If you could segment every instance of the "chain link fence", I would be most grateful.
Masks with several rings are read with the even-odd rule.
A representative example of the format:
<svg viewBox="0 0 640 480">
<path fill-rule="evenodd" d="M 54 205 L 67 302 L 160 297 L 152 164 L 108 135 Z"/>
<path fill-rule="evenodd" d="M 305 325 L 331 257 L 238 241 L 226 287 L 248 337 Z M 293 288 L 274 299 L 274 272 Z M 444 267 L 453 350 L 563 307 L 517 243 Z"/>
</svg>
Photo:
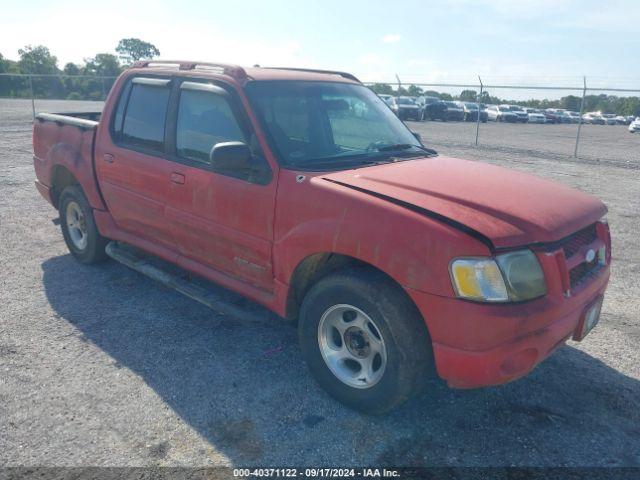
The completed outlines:
<svg viewBox="0 0 640 480">
<path fill-rule="evenodd" d="M 475 95 L 475 102 L 500 99 L 502 103 L 526 105 L 533 99 L 554 101 L 563 97 L 571 99 L 571 104 L 580 115 L 577 122 L 569 124 L 508 124 L 493 122 L 481 123 L 479 118 L 473 122 L 407 122 L 411 129 L 420 133 L 425 143 L 447 152 L 468 148 L 484 149 L 538 155 L 572 157 L 595 161 L 606 161 L 612 157 L 619 163 L 638 163 L 638 150 L 640 135 L 629 135 L 625 125 L 594 125 L 583 122 L 582 117 L 593 103 L 593 96 L 602 96 L 606 99 L 617 97 L 617 104 L 632 105 L 640 106 L 640 81 L 619 81 L 620 87 L 611 87 L 605 78 L 568 78 L 556 85 L 550 85 L 531 77 L 532 82 L 510 81 L 496 77 L 492 78 L 476 77 L 478 81 L 452 82 L 424 82 L 418 76 L 408 76 L 385 82 L 363 81 L 367 86 L 388 85 L 394 94 L 407 90 L 454 100 L 461 98 L 470 101 L 470 91 Z M 85 75 L 48 75 L 10 74 L 2 73 L 0 77 L 0 116 L 2 121 L 21 121 L 26 128 L 38 112 L 68 112 L 100 109 L 117 77 Z"/>
<path fill-rule="evenodd" d="M 411 76 L 401 78 L 397 75 L 394 81 L 363 82 L 371 87 L 386 85 L 392 88 L 395 96 L 401 91 L 404 95 L 411 94 L 415 95 L 419 88 L 426 95 L 440 96 L 444 99 L 458 100 L 465 97 L 465 101 L 478 104 L 478 108 L 490 98 L 494 104 L 520 105 L 526 107 L 536 104 L 541 110 L 553 106 L 563 99 L 574 108 L 563 108 L 573 110 L 579 114 L 570 122 L 554 124 L 496 124 L 492 122 L 482 123 L 479 115 L 472 125 L 449 124 L 445 126 L 429 121 L 429 126 L 411 125 L 422 133 L 426 140 L 445 146 L 471 146 L 523 151 L 533 154 L 541 153 L 565 156 L 600 158 L 612 155 L 627 160 L 637 152 L 637 143 L 626 136 L 629 119 L 614 126 L 592 124 L 583 120 L 583 116 L 601 102 L 624 107 L 625 112 L 608 112 L 630 117 L 640 116 L 640 79 L 619 79 L 620 87 L 609 86 L 610 80 L 604 77 L 596 77 L 591 81 L 586 77 L 558 79 L 565 80 L 553 85 L 533 82 L 509 83 L 498 77 L 486 79 L 478 75 L 477 82 L 426 82 Z M 627 140 L 633 143 L 626 148 Z M 468 98 L 472 91 L 474 99 Z"/>
</svg>

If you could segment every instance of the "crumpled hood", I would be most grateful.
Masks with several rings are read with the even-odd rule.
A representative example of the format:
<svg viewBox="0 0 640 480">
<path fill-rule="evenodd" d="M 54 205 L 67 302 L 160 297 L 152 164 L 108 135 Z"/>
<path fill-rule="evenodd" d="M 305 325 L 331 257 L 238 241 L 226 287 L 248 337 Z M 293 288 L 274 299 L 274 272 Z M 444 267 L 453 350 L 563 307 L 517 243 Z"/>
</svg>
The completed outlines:
<svg viewBox="0 0 640 480">
<path fill-rule="evenodd" d="M 437 156 L 333 173 L 321 176 L 327 180 L 387 199 L 415 206 L 463 225 L 488 238 L 496 248 L 512 247 L 534 243 L 557 241 L 598 220 L 606 213 L 606 206 L 597 198 L 568 187 L 527 174 L 480 162 Z"/>
</svg>

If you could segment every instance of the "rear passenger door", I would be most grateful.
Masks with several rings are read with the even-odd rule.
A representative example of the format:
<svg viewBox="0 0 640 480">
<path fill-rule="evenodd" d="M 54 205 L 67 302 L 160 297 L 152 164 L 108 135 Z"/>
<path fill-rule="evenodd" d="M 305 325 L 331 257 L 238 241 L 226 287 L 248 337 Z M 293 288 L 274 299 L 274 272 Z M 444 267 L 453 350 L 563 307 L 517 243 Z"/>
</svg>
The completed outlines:
<svg viewBox="0 0 640 480">
<path fill-rule="evenodd" d="M 166 199 L 169 192 L 173 162 L 166 159 L 165 129 L 171 90 L 171 79 L 155 77 L 133 77 L 123 88 L 109 126 L 109 137 L 98 143 L 96 149 L 96 170 L 105 202 L 117 226 L 128 233 L 167 248 L 176 250 L 172 232 L 165 218 Z"/>
<path fill-rule="evenodd" d="M 243 281 L 263 290 L 271 290 L 273 286 L 273 275 L 271 259 L 275 194 L 275 184 L 268 164 L 264 157 L 238 95 L 232 87 L 220 82 L 189 79 L 174 87 L 176 99 L 170 119 L 171 145 L 176 174 L 180 176 L 181 182 L 171 184 L 166 214 L 172 229 L 184 266 L 193 268 L 199 264 L 216 270 L 235 280 Z M 241 168 L 216 171 L 209 159 L 211 149 L 215 144 L 239 140 L 252 147 L 254 168 L 251 173 Z"/>
</svg>

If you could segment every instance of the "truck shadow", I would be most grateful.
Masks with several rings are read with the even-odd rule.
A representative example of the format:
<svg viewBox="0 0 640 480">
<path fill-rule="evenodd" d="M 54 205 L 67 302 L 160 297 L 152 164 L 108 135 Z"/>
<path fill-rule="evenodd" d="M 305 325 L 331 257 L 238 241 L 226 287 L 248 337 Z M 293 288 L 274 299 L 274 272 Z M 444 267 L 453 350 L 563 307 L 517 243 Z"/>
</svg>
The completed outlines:
<svg viewBox="0 0 640 480">
<path fill-rule="evenodd" d="M 640 394 L 640 383 L 570 345 L 561 349 L 526 378 L 502 387 L 468 391 L 451 390 L 435 381 L 426 393 L 392 414 L 382 417 L 369 417 L 350 411 L 324 394 L 307 373 L 298 349 L 294 327 L 276 322 L 264 311 L 264 322 L 247 322 L 218 314 L 111 261 L 96 267 L 81 266 L 68 255 L 49 259 L 42 264 L 45 294 L 57 317 L 76 327 L 78 338 L 63 341 L 88 341 L 113 358 L 100 369 L 126 368 L 140 376 L 157 395 L 216 450 L 236 465 L 444 465 L 640 465 L 640 414 L 636 404 Z M 163 440 L 148 449 L 149 463 L 162 459 L 171 464 L 172 451 L 183 447 Z M 602 325 L 593 338 L 606 334 Z M 127 385 L 113 385 L 117 389 L 127 390 Z"/>
</svg>

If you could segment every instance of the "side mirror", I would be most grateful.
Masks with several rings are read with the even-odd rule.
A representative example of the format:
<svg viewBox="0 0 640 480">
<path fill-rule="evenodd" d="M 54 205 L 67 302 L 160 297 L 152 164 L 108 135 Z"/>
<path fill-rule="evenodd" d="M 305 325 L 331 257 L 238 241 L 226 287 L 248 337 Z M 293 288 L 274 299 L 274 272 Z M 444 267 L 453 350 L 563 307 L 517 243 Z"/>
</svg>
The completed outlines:
<svg viewBox="0 0 640 480">
<path fill-rule="evenodd" d="M 214 145 L 210 153 L 210 160 L 212 168 L 217 171 L 224 172 L 241 172 L 248 171 L 251 167 L 252 154 L 249 146 L 242 142 L 224 142 Z"/>
</svg>

